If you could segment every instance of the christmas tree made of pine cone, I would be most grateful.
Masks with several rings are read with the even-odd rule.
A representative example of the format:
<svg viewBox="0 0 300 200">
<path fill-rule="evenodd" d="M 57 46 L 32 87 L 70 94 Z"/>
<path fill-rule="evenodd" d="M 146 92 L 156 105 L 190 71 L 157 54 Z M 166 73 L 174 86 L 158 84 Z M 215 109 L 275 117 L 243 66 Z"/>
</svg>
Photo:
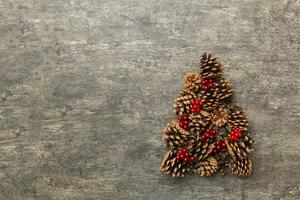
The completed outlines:
<svg viewBox="0 0 300 200">
<path fill-rule="evenodd" d="M 232 90 L 231 83 L 223 78 L 222 65 L 210 54 L 203 54 L 199 65 L 201 71 L 188 74 L 184 79 L 184 88 L 176 99 L 174 106 L 174 112 L 177 116 L 177 119 L 169 122 L 163 131 L 164 134 L 162 138 L 168 148 L 161 165 L 161 171 L 166 174 L 176 177 L 183 176 L 188 173 L 196 173 L 200 176 L 209 176 L 220 170 L 224 175 L 227 170 L 238 176 L 249 176 L 252 172 L 252 163 L 249 155 L 253 152 L 253 141 L 248 130 L 248 119 L 245 115 L 243 109 L 231 102 Z"/>
</svg>

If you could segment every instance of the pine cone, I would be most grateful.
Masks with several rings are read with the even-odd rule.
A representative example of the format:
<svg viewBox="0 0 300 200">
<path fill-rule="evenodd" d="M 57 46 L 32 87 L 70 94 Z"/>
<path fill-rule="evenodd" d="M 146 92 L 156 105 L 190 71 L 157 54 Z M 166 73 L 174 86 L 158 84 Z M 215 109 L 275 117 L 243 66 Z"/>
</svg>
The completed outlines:
<svg viewBox="0 0 300 200">
<path fill-rule="evenodd" d="M 211 117 L 210 113 L 203 110 L 202 110 L 198 113 L 194 113 L 190 114 L 189 118 L 190 122 L 189 125 L 191 133 L 192 132 L 198 131 L 200 130 L 204 131 L 208 126 L 210 122 L 211 118 Z"/>
<path fill-rule="evenodd" d="M 188 148 L 191 153 L 196 159 L 200 161 L 207 158 L 210 155 L 214 148 L 215 147 L 213 143 L 208 143 L 207 141 L 203 142 L 201 140 L 199 136 L 194 136 L 190 141 Z"/>
<path fill-rule="evenodd" d="M 226 124 L 228 119 L 229 113 L 229 111 L 225 105 L 222 105 L 220 106 L 216 109 L 215 110 L 212 117 L 212 124 L 217 127 L 220 127 Z"/>
<path fill-rule="evenodd" d="M 239 160 L 234 161 L 234 160 L 229 163 L 229 167 L 232 171 L 232 173 L 238 176 L 250 176 L 252 172 L 252 162 L 250 158 L 245 158 L 247 159 Z"/>
<path fill-rule="evenodd" d="M 248 158 L 249 154 L 251 154 L 253 150 L 254 149 L 252 149 L 245 145 L 245 143 L 241 141 L 239 141 L 232 143 L 226 140 L 225 140 L 227 151 L 230 156 L 233 160 L 243 160 Z"/>
<path fill-rule="evenodd" d="M 249 135 L 245 135 L 243 138 L 243 141 L 245 145 L 246 146 L 250 147 L 248 148 L 251 149 L 252 153 L 254 150 L 253 146 L 255 143 L 254 139 L 253 141 L 252 139 Z"/>
<path fill-rule="evenodd" d="M 185 89 L 186 90 L 181 91 L 178 97 L 177 97 L 173 106 L 173 112 L 177 115 L 185 115 L 189 114 L 189 113 L 191 109 L 191 101 L 197 98 L 197 95 L 193 91 Z"/>
<path fill-rule="evenodd" d="M 192 168 L 190 164 L 189 163 L 185 163 L 181 161 L 176 159 L 177 150 L 169 150 L 165 155 L 161 165 L 161 171 L 166 174 L 172 175 L 174 177 L 179 177 L 179 176 L 183 177 L 185 173 L 188 173 L 192 171 Z"/>
<path fill-rule="evenodd" d="M 247 155 L 250 155 L 254 150 L 255 149 L 251 146 L 253 145 L 245 141 L 244 142 L 242 138 L 242 140 L 235 143 L 234 142 L 235 147 L 237 147 L 241 149 L 241 151 L 243 151 L 247 153 Z"/>
<path fill-rule="evenodd" d="M 244 114 L 244 112 L 242 108 L 235 105 L 232 105 L 229 109 L 230 111 L 227 124 L 231 128 L 237 128 L 241 130 L 246 131 L 248 130 L 248 123 L 249 125 L 248 119 Z"/>
<path fill-rule="evenodd" d="M 219 82 L 215 83 L 215 90 L 217 94 L 217 98 L 221 100 L 223 100 L 227 98 L 232 96 L 233 92 L 232 86 L 231 85 L 229 81 L 222 78 Z"/>
<path fill-rule="evenodd" d="M 170 149 L 175 149 L 181 146 L 188 141 L 190 134 L 191 133 L 181 128 L 178 123 L 174 120 L 167 124 L 167 127 L 163 130 L 164 134 L 162 137 L 162 138 L 165 142 L 169 150 Z"/>
<path fill-rule="evenodd" d="M 222 67 L 221 63 L 217 62 L 216 59 L 218 58 L 213 58 L 211 54 L 208 54 L 208 56 L 205 52 L 202 56 L 201 60 L 199 65 L 200 65 L 201 72 L 203 79 L 214 78 L 223 76 L 222 75 Z"/>
<path fill-rule="evenodd" d="M 202 100 L 203 102 L 204 100 L 204 104 L 202 108 L 205 110 L 210 111 L 214 110 L 215 108 L 219 106 L 219 99 L 217 98 L 217 94 L 218 95 L 216 91 L 212 90 L 211 92 L 211 90 L 207 91 L 203 90 L 200 90 L 198 94 L 198 98 Z"/>
<path fill-rule="evenodd" d="M 188 74 L 184 77 L 184 85 L 185 89 L 187 89 L 191 91 L 199 91 L 201 87 L 201 82 L 202 78 L 199 72 L 196 72 Z"/>
<path fill-rule="evenodd" d="M 212 157 L 208 157 L 205 161 L 201 161 L 197 163 L 197 168 L 196 170 L 199 176 L 210 176 L 217 171 L 218 167 L 218 163 L 216 159 L 215 158 L 211 156 Z"/>
</svg>

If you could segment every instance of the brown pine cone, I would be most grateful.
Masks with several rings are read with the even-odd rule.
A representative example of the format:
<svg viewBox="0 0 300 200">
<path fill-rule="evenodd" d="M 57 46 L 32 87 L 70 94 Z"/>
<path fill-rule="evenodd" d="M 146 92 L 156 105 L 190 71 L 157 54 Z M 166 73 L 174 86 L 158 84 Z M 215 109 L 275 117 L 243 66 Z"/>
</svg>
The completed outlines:
<svg viewBox="0 0 300 200">
<path fill-rule="evenodd" d="M 217 98 L 221 100 L 223 100 L 227 98 L 232 96 L 233 92 L 232 86 L 231 85 L 229 81 L 222 78 L 219 82 L 215 83 L 215 90 L 217 94 Z"/>
<path fill-rule="evenodd" d="M 191 107 L 191 101 L 195 99 L 197 99 L 197 95 L 193 91 L 185 89 L 186 90 L 181 91 L 178 97 L 177 97 L 173 106 L 173 110 L 174 114 L 179 115 L 188 115 L 190 113 Z"/>
<path fill-rule="evenodd" d="M 251 149 L 252 153 L 254 151 L 253 144 L 254 146 L 255 142 L 251 137 L 250 135 L 245 135 L 242 140 L 244 142 L 245 146 L 246 146 L 250 147 L 248 148 Z"/>
<path fill-rule="evenodd" d="M 214 110 L 214 112 L 212 116 L 212 124 L 216 127 L 220 127 L 226 124 L 228 119 L 229 113 L 229 111 L 225 105 L 222 105 L 220 106 Z"/>
<path fill-rule="evenodd" d="M 196 72 L 188 74 L 184 77 L 184 85 L 185 89 L 187 89 L 191 91 L 195 91 L 195 92 L 200 90 L 201 86 L 201 82 L 202 78 L 199 72 Z"/>
<path fill-rule="evenodd" d="M 254 147 L 253 149 L 252 144 L 249 143 L 242 139 L 243 140 L 234 143 L 235 147 L 237 147 L 241 149 L 241 151 L 243 151 L 247 153 L 247 155 L 249 155 L 254 151 Z M 249 137 L 248 135 L 247 137 Z"/>
<path fill-rule="evenodd" d="M 200 90 L 197 96 L 198 96 L 198 98 L 202 100 L 203 102 L 204 100 L 204 105 L 202 107 L 204 110 L 211 111 L 215 109 L 215 108 L 219 106 L 219 99 L 217 97 L 217 92 L 213 90 L 211 91 Z"/>
<path fill-rule="evenodd" d="M 229 167 L 232 171 L 232 173 L 238 176 L 250 176 L 252 172 L 252 166 L 253 168 L 252 162 L 250 158 L 245 158 L 247 159 L 239 160 L 235 160 L 237 161 L 232 160 L 229 164 Z"/>
<path fill-rule="evenodd" d="M 199 176 L 210 176 L 217 171 L 218 167 L 218 163 L 216 159 L 213 157 L 211 156 L 206 159 L 206 160 L 198 162 L 196 165 L 197 167 L 196 171 Z"/>
<path fill-rule="evenodd" d="M 247 131 L 248 129 L 249 120 L 248 119 L 244 114 L 243 108 L 235 105 L 231 105 L 229 109 L 230 111 L 227 123 L 230 128 L 237 128 L 243 131 Z"/>
<path fill-rule="evenodd" d="M 193 137 L 190 141 L 188 148 L 191 153 L 196 159 L 200 161 L 207 158 L 210 155 L 214 148 L 215 147 L 213 143 L 209 143 L 206 141 L 202 142 L 199 135 L 197 136 L 193 136 Z"/>
<path fill-rule="evenodd" d="M 165 155 L 161 165 L 161 171 L 166 174 L 172 175 L 174 177 L 183 177 L 185 173 L 188 173 L 192 171 L 192 167 L 189 163 L 185 163 L 181 161 L 176 159 L 177 151 L 178 150 L 169 150 Z"/>
<path fill-rule="evenodd" d="M 199 65 L 201 70 L 202 70 L 201 72 L 203 79 L 214 78 L 223 76 L 222 75 L 222 67 L 221 63 L 220 63 L 216 61 L 217 59 L 216 57 L 212 57 L 212 55 L 210 54 L 207 55 L 205 52 L 202 56 L 201 60 Z"/>
<path fill-rule="evenodd" d="M 190 130 L 191 132 L 200 131 L 200 130 L 204 131 L 208 126 L 211 120 L 211 116 L 210 113 L 203 110 L 202 110 L 198 113 L 194 113 L 190 114 L 189 118 L 190 122 L 189 124 Z"/>
<path fill-rule="evenodd" d="M 173 120 L 174 121 L 169 122 L 164 130 L 163 129 L 164 134 L 162 137 L 162 138 L 165 142 L 169 150 L 170 149 L 175 149 L 181 146 L 188 141 L 190 136 L 190 132 L 187 131 L 180 127 L 177 121 Z"/>
<path fill-rule="evenodd" d="M 249 154 L 251 154 L 253 150 L 253 149 L 246 146 L 244 142 L 240 141 L 235 141 L 237 142 L 232 143 L 226 140 L 225 140 L 227 151 L 229 156 L 234 160 L 243 160 L 248 158 Z"/>
</svg>

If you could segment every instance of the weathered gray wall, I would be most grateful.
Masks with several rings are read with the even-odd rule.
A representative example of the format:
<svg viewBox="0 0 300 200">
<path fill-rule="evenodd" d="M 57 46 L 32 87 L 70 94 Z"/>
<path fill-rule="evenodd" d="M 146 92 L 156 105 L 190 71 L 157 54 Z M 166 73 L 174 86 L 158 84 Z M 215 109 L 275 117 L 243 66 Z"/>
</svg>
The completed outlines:
<svg viewBox="0 0 300 200">
<path fill-rule="evenodd" d="M 240 0 L 213 1 L 203 0 L 172 1 L 144 0 L 0 0 L 0 200 L 28 200 L 35 199 L 50 200 L 80 199 L 87 200 L 134 199 L 138 200 L 147 199 L 165 200 L 174 199 L 282 199 L 300 199 L 300 141 L 299 137 L 300 123 L 299 81 L 300 77 L 300 2 L 296 0 Z M 171 112 L 173 100 L 182 87 L 182 80 L 184 73 L 195 71 L 199 56 L 205 51 L 218 55 L 225 65 L 225 74 L 233 83 L 236 101 L 245 108 L 252 121 L 252 127 L 257 143 L 254 158 L 255 170 L 252 178 L 242 179 L 231 175 L 206 178 L 192 176 L 181 179 L 173 179 L 160 173 L 159 168 L 165 149 L 160 139 L 162 129 L 168 121 L 174 117 Z"/>
</svg>

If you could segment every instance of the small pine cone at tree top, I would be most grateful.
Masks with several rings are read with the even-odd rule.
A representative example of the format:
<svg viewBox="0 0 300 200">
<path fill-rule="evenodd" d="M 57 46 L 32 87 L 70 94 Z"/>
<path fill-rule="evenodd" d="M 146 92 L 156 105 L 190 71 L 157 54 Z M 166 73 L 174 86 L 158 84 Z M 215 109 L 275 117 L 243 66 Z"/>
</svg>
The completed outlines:
<svg viewBox="0 0 300 200">
<path fill-rule="evenodd" d="M 222 64 L 216 61 L 217 59 L 216 57 L 212 57 L 212 55 L 210 54 L 207 55 L 206 53 L 204 54 L 203 54 L 199 65 L 201 70 L 202 70 L 201 73 L 204 79 L 213 78 L 221 77 L 222 75 Z"/>
<path fill-rule="evenodd" d="M 231 97 L 233 93 L 232 87 L 229 81 L 223 78 L 222 65 L 210 54 L 203 54 L 200 64 L 200 71 L 186 75 L 184 79 L 184 88 L 179 94 L 174 103 L 173 111 L 177 119 L 170 121 L 163 130 L 164 134 L 162 138 L 166 145 L 168 150 L 161 164 L 161 171 L 174 177 L 181 177 L 188 173 L 195 173 L 201 176 L 210 176 L 214 174 L 218 171 L 222 173 L 229 171 L 238 176 L 248 176 L 252 174 L 252 162 L 250 156 L 252 155 L 254 142 L 248 129 L 248 119 L 245 114 L 243 108 L 236 106 L 232 101 Z"/>
</svg>

